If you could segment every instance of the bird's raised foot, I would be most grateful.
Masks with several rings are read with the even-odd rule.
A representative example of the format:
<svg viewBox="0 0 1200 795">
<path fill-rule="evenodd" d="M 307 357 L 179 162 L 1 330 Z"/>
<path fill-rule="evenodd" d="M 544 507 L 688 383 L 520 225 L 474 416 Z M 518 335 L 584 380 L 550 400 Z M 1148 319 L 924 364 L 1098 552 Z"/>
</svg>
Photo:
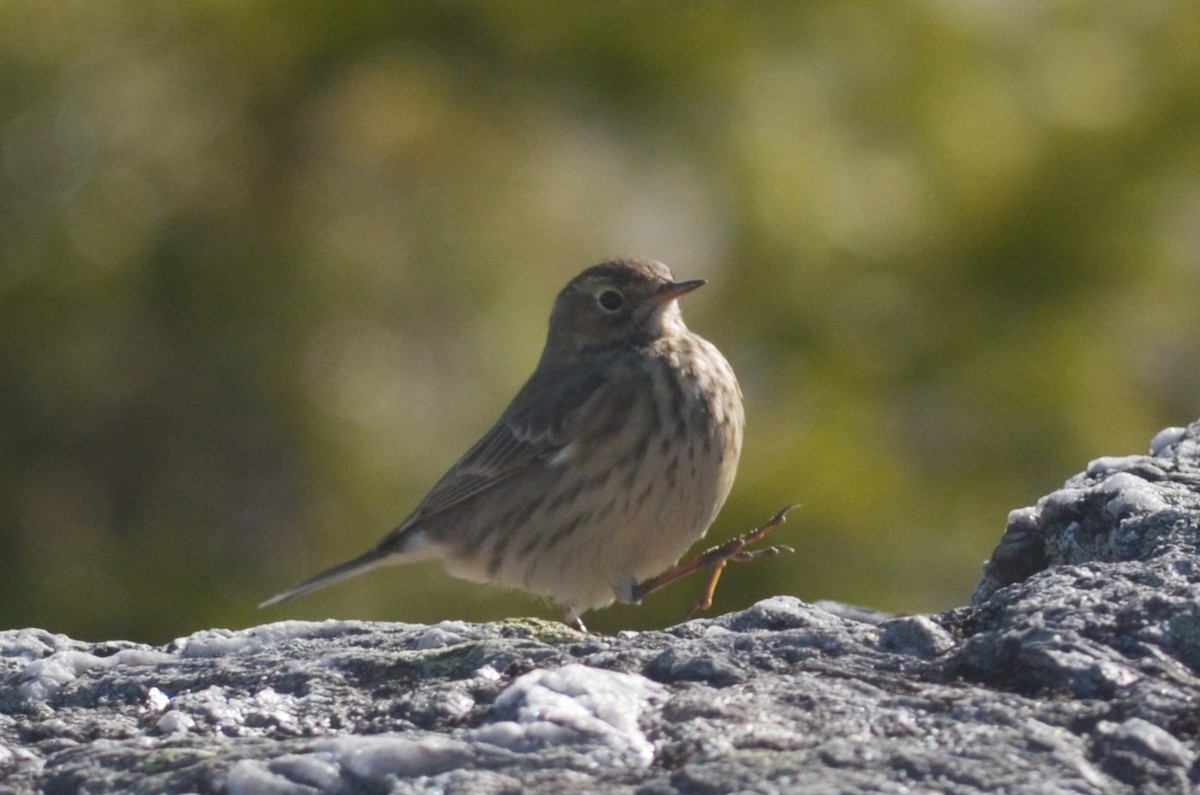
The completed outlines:
<svg viewBox="0 0 1200 795">
<path fill-rule="evenodd" d="M 635 603 L 675 581 L 701 570 L 710 569 L 710 575 L 705 588 L 689 614 L 689 618 L 711 607 L 716 587 L 724 568 L 730 563 L 743 563 L 762 556 L 794 551 L 790 546 L 779 545 L 748 551 L 746 547 L 761 540 L 770 532 L 785 522 L 787 513 L 797 506 L 790 505 L 781 509 L 765 523 L 722 544 L 711 548 L 686 563 L 677 566 L 655 577 L 635 585 L 630 589 L 629 600 Z"/>
</svg>

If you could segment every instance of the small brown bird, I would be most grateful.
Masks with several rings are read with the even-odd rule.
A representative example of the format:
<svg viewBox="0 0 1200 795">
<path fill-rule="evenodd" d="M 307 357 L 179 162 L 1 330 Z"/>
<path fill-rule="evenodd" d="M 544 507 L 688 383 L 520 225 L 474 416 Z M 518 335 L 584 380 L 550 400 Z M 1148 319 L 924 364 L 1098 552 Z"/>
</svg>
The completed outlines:
<svg viewBox="0 0 1200 795">
<path fill-rule="evenodd" d="M 741 548 L 765 534 L 766 525 L 676 572 L 649 579 L 671 566 L 710 527 L 733 485 L 742 442 L 744 418 L 741 390 L 731 367 L 716 347 L 687 329 L 676 300 L 704 284 L 703 280 L 674 281 L 665 264 L 633 257 L 602 263 L 583 271 L 560 292 L 553 306 L 545 348 L 534 372 L 495 425 L 438 482 L 410 516 L 373 549 L 261 603 L 267 607 L 380 566 L 436 557 L 454 576 L 511 587 L 548 597 L 564 607 L 569 624 L 581 628 L 580 613 L 619 601 L 635 602 L 673 579 L 704 567 L 713 567 L 707 600 L 724 563 L 754 556 Z"/>
</svg>

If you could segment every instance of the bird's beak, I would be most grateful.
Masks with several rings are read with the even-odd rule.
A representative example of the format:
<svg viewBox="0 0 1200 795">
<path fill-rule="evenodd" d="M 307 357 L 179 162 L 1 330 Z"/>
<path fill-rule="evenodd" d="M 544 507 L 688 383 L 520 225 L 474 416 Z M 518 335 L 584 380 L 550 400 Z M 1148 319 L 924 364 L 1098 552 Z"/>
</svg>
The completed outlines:
<svg viewBox="0 0 1200 795">
<path fill-rule="evenodd" d="M 655 303 L 665 303 L 678 298 L 706 284 L 706 280 L 702 279 L 691 279 L 693 280 L 675 281 L 669 283 L 660 290 L 654 297 Z"/>
</svg>

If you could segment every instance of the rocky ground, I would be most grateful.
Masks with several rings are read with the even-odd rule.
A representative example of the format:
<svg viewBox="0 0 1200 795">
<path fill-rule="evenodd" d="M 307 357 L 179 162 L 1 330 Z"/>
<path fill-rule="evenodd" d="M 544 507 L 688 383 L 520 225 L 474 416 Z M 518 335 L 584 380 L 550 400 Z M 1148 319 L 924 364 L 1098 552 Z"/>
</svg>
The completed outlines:
<svg viewBox="0 0 1200 795">
<path fill-rule="evenodd" d="M 433 626 L 347 622 L 281 622 L 238 632 L 209 629 L 160 648 L 117 641 L 93 645 L 35 629 L 0 632 L 0 791 L 62 793 L 259 793 L 726 792 L 1190 793 L 1200 780 L 1197 738 L 1200 727 L 1200 423 L 1158 434 L 1150 455 L 1099 459 L 1035 506 L 1014 512 L 970 605 L 939 615 L 891 618 L 834 604 L 812 605 L 781 596 L 723 618 L 695 620 L 662 632 L 583 636 L 557 624 L 526 620 L 483 625 L 448 622 Z"/>
</svg>

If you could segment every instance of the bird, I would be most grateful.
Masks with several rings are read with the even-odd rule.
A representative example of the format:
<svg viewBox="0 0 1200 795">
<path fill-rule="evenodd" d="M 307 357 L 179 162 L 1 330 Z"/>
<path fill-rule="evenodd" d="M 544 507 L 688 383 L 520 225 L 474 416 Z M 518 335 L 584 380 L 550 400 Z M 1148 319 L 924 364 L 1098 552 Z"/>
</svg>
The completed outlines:
<svg viewBox="0 0 1200 795">
<path fill-rule="evenodd" d="M 494 425 L 437 482 L 407 518 L 369 550 L 265 600 L 260 608 L 277 604 L 382 566 L 438 557 L 452 576 L 528 592 L 561 605 L 568 625 L 583 630 L 582 614 L 616 602 L 635 602 L 674 579 L 667 570 L 708 531 L 732 488 L 741 451 L 745 424 L 742 392 L 731 365 L 714 345 L 686 328 L 678 300 L 705 284 L 704 279 L 675 280 L 667 266 L 651 259 L 624 256 L 589 267 L 570 280 L 554 300 L 545 344 L 536 368 Z M 704 567 L 713 569 L 707 600 L 723 565 L 755 556 L 741 548 L 766 533 L 759 528 L 679 569 L 679 577 Z M 768 524 L 767 529 L 782 521 L 783 510 Z"/>
</svg>

